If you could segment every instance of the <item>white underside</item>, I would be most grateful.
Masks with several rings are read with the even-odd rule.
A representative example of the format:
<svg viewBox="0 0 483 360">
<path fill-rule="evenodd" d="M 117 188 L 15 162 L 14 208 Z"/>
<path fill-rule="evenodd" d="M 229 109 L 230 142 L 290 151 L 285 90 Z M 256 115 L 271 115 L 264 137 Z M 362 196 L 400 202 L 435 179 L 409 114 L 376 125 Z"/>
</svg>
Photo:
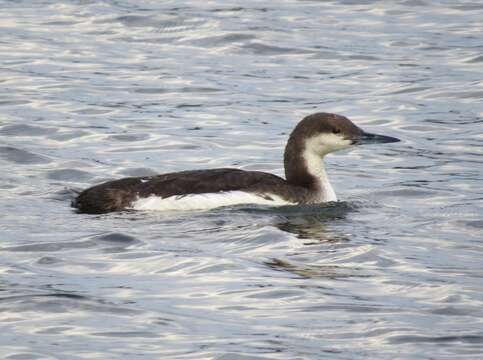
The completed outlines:
<svg viewBox="0 0 483 360">
<path fill-rule="evenodd" d="M 177 211 L 194 210 L 206 210 L 226 206 L 231 206 L 245 204 L 253 204 L 275 206 L 291 205 L 295 204 L 284 200 L 278 196 L 270 194 L 269 196 L 272 200 L 259 196 L 255 194 L 242 191 L 228 191 L 226 192 L 182 195 L 178 195 L 165 198 L 153 195 L 144 198 L 140 198 L 133 202 L 131 208 L 135 210 Z"/>
</svg>

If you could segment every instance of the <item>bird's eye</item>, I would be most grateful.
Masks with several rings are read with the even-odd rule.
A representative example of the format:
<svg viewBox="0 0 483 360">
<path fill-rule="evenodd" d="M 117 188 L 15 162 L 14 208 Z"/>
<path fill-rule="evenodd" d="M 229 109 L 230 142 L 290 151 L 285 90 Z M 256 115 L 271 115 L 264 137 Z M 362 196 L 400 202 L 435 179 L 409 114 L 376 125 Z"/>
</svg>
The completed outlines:
<svg viewBox="0 0 483 360">
<path fill-rule="evenodd" d="M 339 129 L 334 129 L 332 132 L 335 134 L 338 134 L 342 131 Z"/>
</svg>

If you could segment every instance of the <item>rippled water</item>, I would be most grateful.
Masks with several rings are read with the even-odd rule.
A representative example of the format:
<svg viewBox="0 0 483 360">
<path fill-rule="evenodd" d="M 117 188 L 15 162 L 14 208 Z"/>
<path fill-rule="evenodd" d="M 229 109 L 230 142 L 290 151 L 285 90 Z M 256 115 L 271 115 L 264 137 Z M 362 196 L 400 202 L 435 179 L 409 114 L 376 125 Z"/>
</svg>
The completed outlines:
<svg viewBox="0 0 483 360">
<path fill-rule="evenodd" d="M 483 150 L 483 5 L 477 1 L 296 1 L 263 2 L 110 0 L 98 1 L 0 1 L 0 272 L 1 358 L 10 359 L 325 359 L 480 359 L 483 355 Z M 328 170 L 342 203 L 321 207 L 292 207 L 277 209 L 242 207 L 190 213 L 122 213 L 97 216 L 76 214 L 69 205 L 73 191 L 113 178 L 189 169 L 228 166 L 283 174 L 282 151 L 289 132 L 301 117 L 317 111 L 342 113 L 365 129 L 401 138 L 401 143 L 362 148 L 328 157 Z"/>
</svg>

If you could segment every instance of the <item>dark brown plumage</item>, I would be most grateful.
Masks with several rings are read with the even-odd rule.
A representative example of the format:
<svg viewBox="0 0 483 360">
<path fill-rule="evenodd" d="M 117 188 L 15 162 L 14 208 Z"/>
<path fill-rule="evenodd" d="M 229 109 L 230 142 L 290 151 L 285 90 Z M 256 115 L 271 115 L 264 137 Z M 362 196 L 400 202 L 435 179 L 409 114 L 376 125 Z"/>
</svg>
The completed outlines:
<svg viewBox="0 0 483 360">
<path fill-rule="evenodd" d="M 328 137 L 318 137 L 333 134 L 337 137 L 332 136 L 333 148 L 328 147 L 328 152 L 344 148 L 351 144 L 398 141 L 398 139 L 384 136 L 365 133 L 348 119 L 339 115 L 324 113 L 318 113 L 306 117 L 299 123 L 292 132 L 285 148 L 284 161 L 286 180 L 273 174 L 256 171 L 247 171 L 226 168 L 205 170 L 184 171 L 147 177 L 127 178 L 107 182 L 82 191 L 71 204 L 81 212 L 97 214 L 128 209 L 135 200 L 153 195 L 163 198 L 193 194 L 216 193 L 232 191 L 242 191 L 258 195 L 265 199 L 271 200 L 271 196 L 277 196 L 290 203 L 310 203 L 336 200 L 335 194 L 329 183 L 322 165 L 308 164 L 305 152 L 308 140 L 315 139 L 319 141 L 318 146 Z M 317 153 L 312 151 L 311 154 L 322 158 L 326 153 Z M 309 169 L 309 166 L 318 167 Z"/>
<path fill-rule="evenodd" d="M 217 169 L 185 171 L 154 176 L 134 178 L 125 178 L 108 182 L 94 186 L 80 193 L 72 204 L 82 212 L 97 214 L 122 210 L 128 207 L 138 197 L 146 197 L 154 195 L 164 198 L 177 195 L 212 193 L 237 190 L 257 193 L 263 196 L 269 197 L 269 193 L 276 189 L 286 194 L 288 200 L 295 202 L 301 196 L 307 199 L 310 197 L 310 191 L 301 187 L 294 187 L 281 178 L 273 174 L 255 171 L 245 171 L 237 169 L 221 168 Z"/>
</svg>

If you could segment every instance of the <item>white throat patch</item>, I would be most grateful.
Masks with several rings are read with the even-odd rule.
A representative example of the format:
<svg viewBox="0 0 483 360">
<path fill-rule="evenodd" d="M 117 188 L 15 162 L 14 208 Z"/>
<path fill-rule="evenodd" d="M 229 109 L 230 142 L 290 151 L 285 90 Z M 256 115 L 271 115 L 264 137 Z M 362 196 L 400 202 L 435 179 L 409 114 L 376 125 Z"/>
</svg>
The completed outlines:
<svg viewBox="0 0 483 360">
<path fill-rule="evenodd" d="M 340 134 L 324 133 L 310 138 L 306 141 L 305 146 L 306 151 L 312 152 L 322 157 L 329 153 L 345 149 L 351 146 L 351 141 L 343 138 Z"/>
<path fill-rule="evenodd" d="M 308 139 L 305 144 L 305 149 L 303 155 L 307 168 L 307 171 L 318 179 L 321 191 L 319 201 L 324 202 L 337 201 L 337 196 L 330 182 L 325 169 L 323 158 L 326 154 L 350 147 L 351 141 L 343 139 L 340 135 L 327 133 L 329 134 L 321 134 Z"/>
</svg>

